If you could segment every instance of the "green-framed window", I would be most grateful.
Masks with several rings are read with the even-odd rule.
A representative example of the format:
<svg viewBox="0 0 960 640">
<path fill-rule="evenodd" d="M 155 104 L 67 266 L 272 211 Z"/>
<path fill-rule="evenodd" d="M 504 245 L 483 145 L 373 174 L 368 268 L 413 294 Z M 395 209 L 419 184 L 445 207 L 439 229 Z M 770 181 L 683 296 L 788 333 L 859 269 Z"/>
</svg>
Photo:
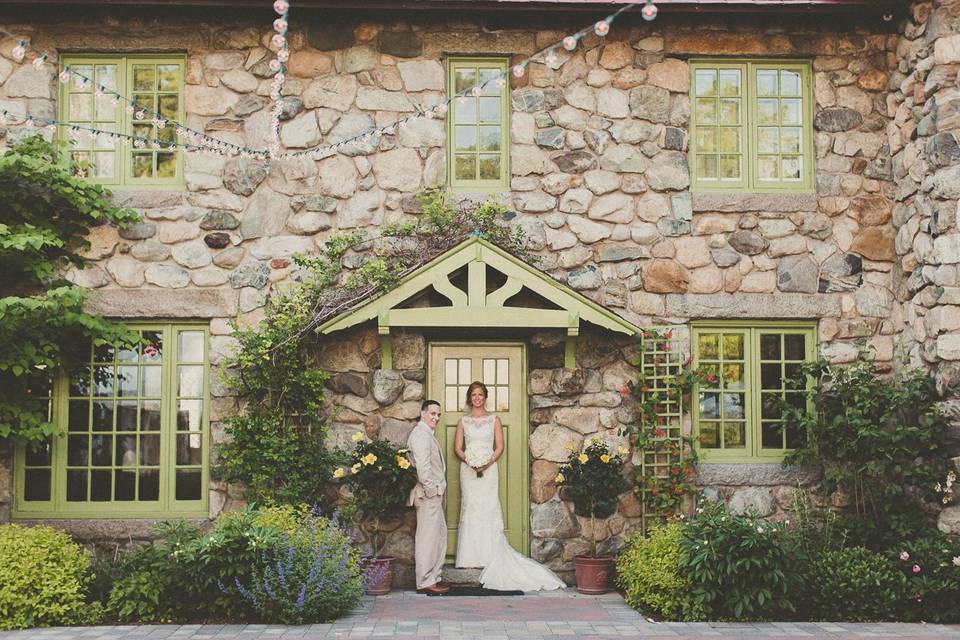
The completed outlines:
<svg viewBox="0 0 960 640">
<path fill-rule="evenodd" d="M 508 189 L 510 184 L 509 149 L 509 84 L 506 80 L 508 61 L 504 59 L 474 58 L 470 59 L 452 58 L 448 60 L 448 85 L 451 93 L 457 96 L 450 104 L 448 118 L 448 175 L 451 188 L 461 190 L 490 191 Z"/>
<path fill-rule="evenodd" d="M 50 400 L 38 393 L 38 401 L 48 400 L 53 420 L 62 433 L 36 449 L 19 448 L 15 457 L 15 515 L 25 517 L 152 517 L 160 515 L 201 516 L 207 513 L 209 376 L 207 329 L 202 325 L 154 324 L 137 326 L 144 343 L 134 349 L 116 349 L 109 345 L 91 347 L 89 363 L 70 378 L 61 374 L 54 382 Z"/>
<path fill-rule="evenodd" d="M 787 451 L 798 448 L 803 435 L 783 428 L 780 419 L 780 401 L 785 400 L 794 406 L 805 407 L 806 397 L 803 391 L 791 388 L 787 381 L 796 377 L 802 363 L 816 359 L 816 333 L 814 325 L 805 323 L 755 322 L 695 324 L 692 329 L 693 364 L 706 375 L 706 381 L 698 384 L 694 390 L 693 414 L 694 430 L 700 453 L 704 461 L 748 462 L 780 460 Z"/>
<path fill-rule="evenodd" d="M 813 153 L 811 70 L 807 62 L 763 61 L 726 61 L 702 60 L 691 62 L 691 98 L 692 104 L 690 158 L 692 181 L 694 190 L 791 191 L 813 190 Z"/>
<path fill-rule="evenodd" d="M 181 151 L 168 147 L 177 140 L 174 124 L 159 126 L 154 121 L 158 112 L 163 118 L 176 122 L 183 122 L 184 57 L 69 55 L 61 57 L 61 65 L 79 73 L 92 81 L 87 82 L 72 73 L 68 82 L 60 84 L 60 120 L 80 127 L 135 136 L 161 142 L 140 147 L 131 140 L 103 135 L 91 135 L 84 129 L 72 130 L 69 126 L 61 125 L 59 136 L 68 143 L 69 157 L 73 170 L 103 184 L 114 186 L 165 186 L 183 184 L 183 160 Z M 128 104 L 118 100 L 112 91 L 132 100 Z"/>
</svg>

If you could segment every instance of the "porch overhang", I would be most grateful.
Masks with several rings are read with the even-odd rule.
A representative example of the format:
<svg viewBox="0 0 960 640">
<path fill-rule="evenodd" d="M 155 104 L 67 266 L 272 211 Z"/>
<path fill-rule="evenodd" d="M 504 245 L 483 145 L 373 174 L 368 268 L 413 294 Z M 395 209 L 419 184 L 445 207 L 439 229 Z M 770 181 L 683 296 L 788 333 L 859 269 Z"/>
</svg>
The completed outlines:
<svg viewBox="0 0 960 640">
<path fill-rule="evenodd" d="M 500 328 L 509 329 L 532 328 L 556 328 L 566 331 L 565 366 L 575 367 L 576 342 L 582 320 L 621 334 L 637 335 L 643 330 L 486 240 L 475 236 L 426 263 L 407 276 L 394 288 L 330 319 L 316 329 L 319 334 L 329 334 L 375 319 L 381 337 L 382 368 L 392 368 L 391 328 Z M 450 304 L 445 306 L 403 307 L 404 303 L 431 288 Z M 508 301 L 525 290 L 548 302 L 552 308 L 507 305 Z M 499 273 L 506 281 L 494 290 L 488 286 L 488 268 Z M 450 275 L 466 268 L 466 290 L 451 283 Z"/>
</svg>

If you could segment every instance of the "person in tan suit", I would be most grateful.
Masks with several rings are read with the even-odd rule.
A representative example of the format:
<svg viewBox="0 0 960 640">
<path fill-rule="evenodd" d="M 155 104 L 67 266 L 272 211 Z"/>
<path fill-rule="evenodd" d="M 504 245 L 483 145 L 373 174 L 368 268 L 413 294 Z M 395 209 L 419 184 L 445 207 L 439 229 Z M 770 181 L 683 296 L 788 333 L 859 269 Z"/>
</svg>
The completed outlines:
<svg viewBox="0 0 960 640">
<path fill-rule="evenodd" d="M 415 569 L 417 592 L 432 595 L 441 595 L 450 589 L 441 583 L 442 567 L 446 556 L 447 532 L 443 506 L 443 497 L 446 487 L 444 459 L 434 433 L 441 414 L 439 402 L 427 399 L 421 406 L 420 420 L 408 437 L 407 445 L 417 472 L 418 481 L 410 493 L 407 504 L 416 508 L 417 516 L 417 526 L 415 538 Z"/>
</svg>

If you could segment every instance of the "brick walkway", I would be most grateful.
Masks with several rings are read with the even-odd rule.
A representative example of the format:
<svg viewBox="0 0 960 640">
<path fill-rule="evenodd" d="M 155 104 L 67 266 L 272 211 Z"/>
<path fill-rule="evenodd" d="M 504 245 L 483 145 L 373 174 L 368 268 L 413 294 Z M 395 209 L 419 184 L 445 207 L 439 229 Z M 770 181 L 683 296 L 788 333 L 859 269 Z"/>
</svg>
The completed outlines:
<svg viewBox="0 0 960 640">
<path fill-rule="evenodd" d="M 500 639 L 633 638 L 684 640 L 698 638 L 741 638 L 745 640 L 788 639 L 838 639 L 848 640 L 874 638 L 960 640 L 960 626 L 902 624 L 794 623 L 656 623 L 647 620 L 624 604 L 620 595 L 584 596 L 568 590 L 520 597 L 469 597 L 441 598 L 396 591 L 388 596 L 365 599 L 360 607 L 334 624 L 291 627 L 268 625 L 170 625 L 58 628 L 0 633 L 0 640 L 102 640 L 167 638 L 181 640 L 273 639 L 380 638 L 441 638 L 448 640 L 471 638 Z"/>
</svg>

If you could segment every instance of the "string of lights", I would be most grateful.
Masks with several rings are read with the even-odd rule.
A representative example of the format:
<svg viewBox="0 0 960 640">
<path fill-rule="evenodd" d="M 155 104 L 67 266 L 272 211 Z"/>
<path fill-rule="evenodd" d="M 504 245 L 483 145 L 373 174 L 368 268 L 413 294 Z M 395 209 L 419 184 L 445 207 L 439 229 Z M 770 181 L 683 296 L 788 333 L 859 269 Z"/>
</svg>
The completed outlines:
<svg viewBox="0 0 960 640">
<path fill-rule="evenodd" d="M 0 110 L 0 120 L 19 116 L 29 127 L 40 123 L 55 130 L 60 126 L 66 131 L 68 140 L 72 140 L 80 131 L 92 136 L 106 135 L 110 138 L 130 140 L 136 148 L 181 149 L 191 152 L 208 152 L 216 155 L 263 159 L 306 158 L 322 159 L 349 145 L 367 143 L 384 135 L 391 135 L 418 118 L 444 118 L 453 100 L 478 96 L 493 83 L 500 89 L 506 86 L 510 74 L 519 79 L 526 74 L 531 63 L 540 61 L 553 68 L 559 61 L 558 50 L 574 52 L 584 37 L 591 33 L 603 38 L 609 34 L 613 22 L 624 13 L 642 4 L 641 15 L 647 22 L 657 18 L 658 10 L 652 0 L 645 0 L 626 4 L 613 13 L 514 64 L 511 69 L 493 76 L 471 88 L 447 96 L 445 100 L 429 107 L 415 106 L 416 112 L 379 127 L 374 127 L 336 142 L 296 152 L 281 152 L 280 122 L 284 108 L 283 89 L 289 57 L 288 38 L 290 0 L 275 0 L 273 7 L 279 16 L 273 23 L 274 33 L 271 42 L 277 49 L 276 56 L 268 65 L 275 72 L 270 94 L 272 100 L 271 115 L 270 145 L 268 149 L 256 149 L 223 141 L 191 128 L 161 114 L 138 106 L 134 101 L 102 85 L 97 85 L 95 96 L 110 95 L 114 106 L 125 103 L 127 112 L 141 120 L 150 115 L 154 126 L 159 130 L 170 126 L 185 142 L 172 141 L 120 133 L 51 119 L 44 119 Z M 86 87 L 94 83 L 93 79 L 65 65 L 58 76 L 61 82 L 69 82 L 72 76 Z M 22 39 L 12 51 L 12 57 L 20 63 L 26 55 L 27 45 Z M 42 53 L 31 63 L 39 69 L 49 62 L 49 55 Z"/>
</svg>

